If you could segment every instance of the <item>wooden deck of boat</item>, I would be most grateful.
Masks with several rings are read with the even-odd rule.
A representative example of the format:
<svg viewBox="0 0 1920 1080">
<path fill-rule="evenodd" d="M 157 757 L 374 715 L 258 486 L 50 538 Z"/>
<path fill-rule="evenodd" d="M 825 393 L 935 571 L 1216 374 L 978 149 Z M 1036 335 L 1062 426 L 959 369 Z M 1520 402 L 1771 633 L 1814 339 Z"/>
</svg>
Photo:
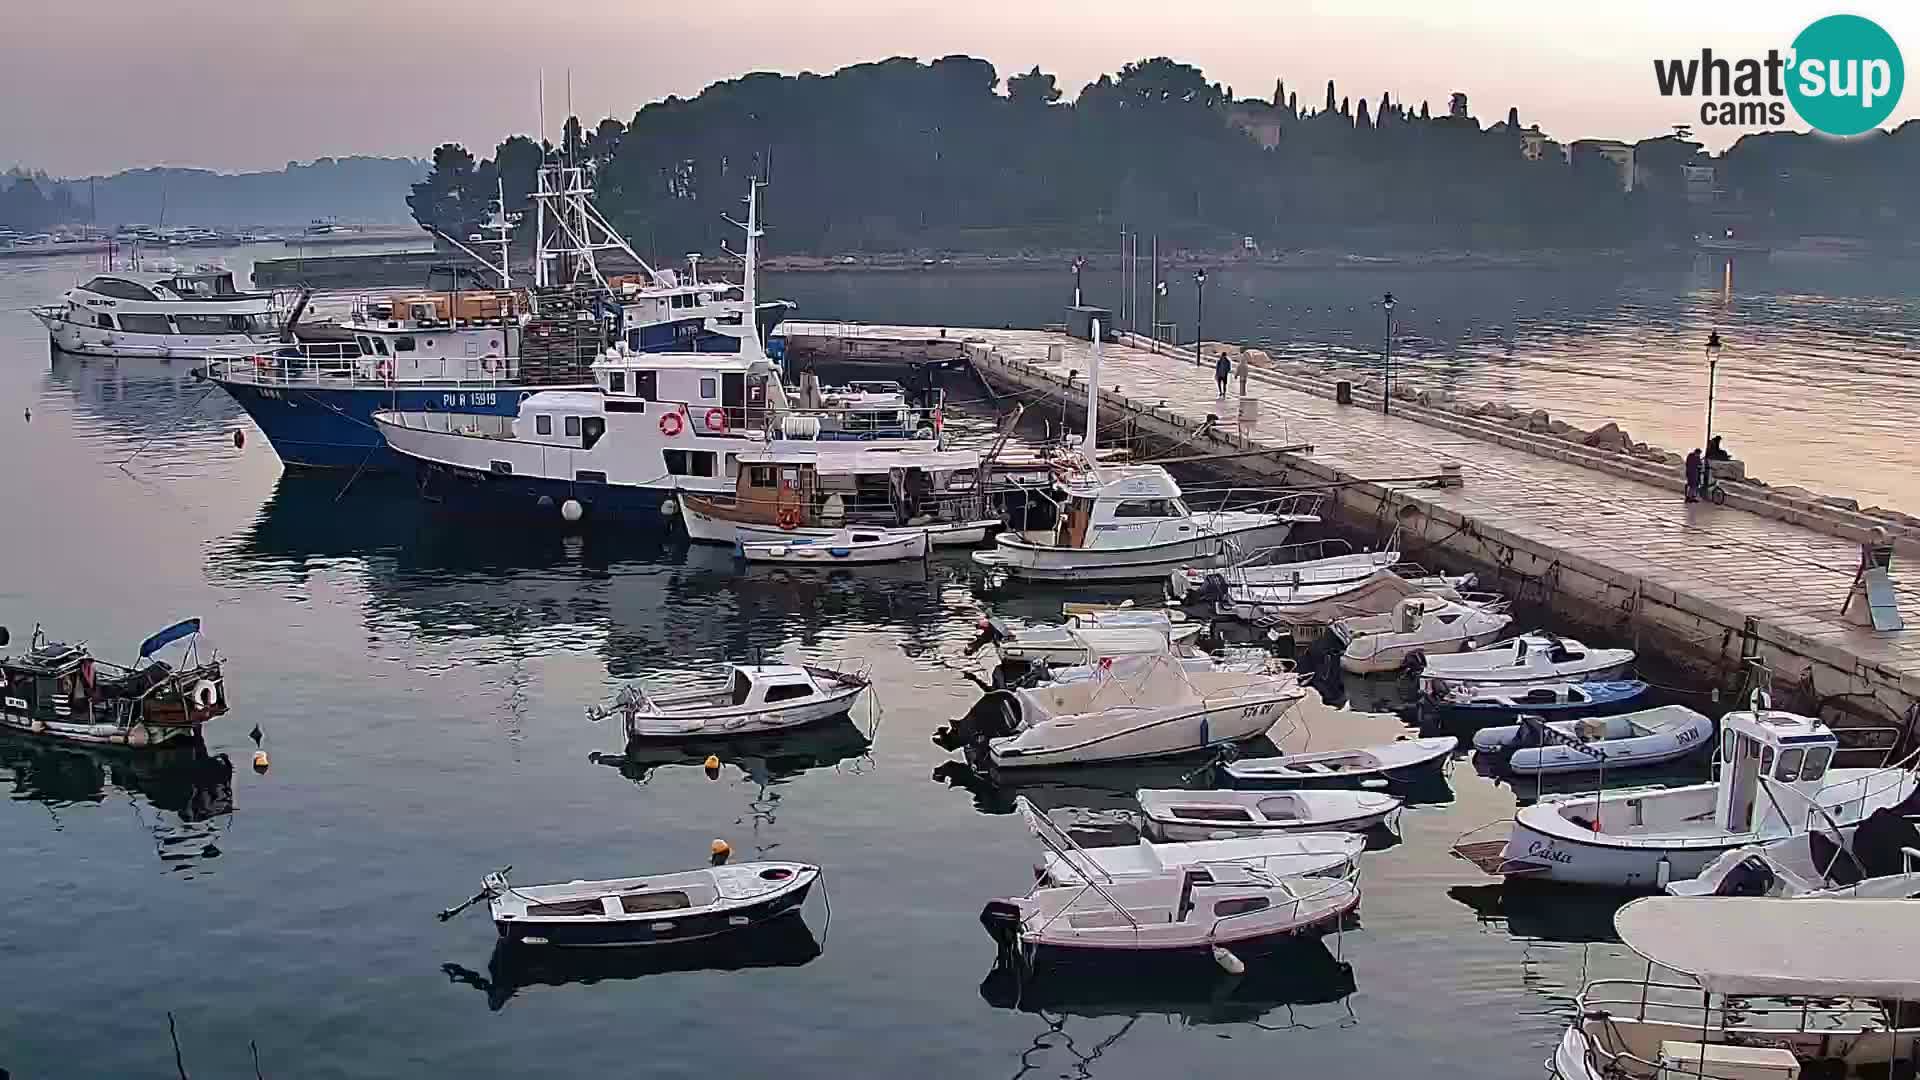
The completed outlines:
<svg viewBox="0 0 1920 1080">
<path fill-rule="evenodd" d="M 1259 399 L 1257 422 L 1236 428 L 1237 398 L 1218 399 L 1212 370 L 1197 367 L 1190 345 L 1181 355 L 1110 343 L 1103 346 L 1100 380 L 1139 419 L 1166 419 L 1189 431 L 1216 413 L 1246 448 L 1312 444 L 1312 454 L 1286 460 L 1346 479 L 1432 476 L 1444 462 L 1461 465 L 1465 485 L 1440 489 L 1414 483 L 1388 484 L 1397 505 L 1416 503 L 1450 512 L 1473 525 L 1464 531 L 1522 538 L 1533 548 L 1549 550 L 1558 562 L 1610 568 L 1638 599 L 1642 585 L 1692 599 L 1697 609 L 1723 613 L 1716 622 L 1752 630 L 1757 619 L 1771 640 L 1810 650 L 1835 669 L 1871 679 L 1874 690 L 1897 689 L 1908 708 L 1920 691 L 1920 630 L 1878 633 L 1843 620 L 1840 611 L 1862 558 L 1857 541 L 1729 506 L 1685 503 L 1678 490 L 1398 415 L 1382 415 L 1377 404 L 1341 405 L 1282 376 L 1256 373 L 1248 394 Z M 787 325 L 787 335 L 891 344 L 890 351 L 967 342 L 999 354 L 981 367 L 988 376 L 1067 404 L 1077 418 L 1089 363 L 1089 343 L 1050 331 L 804 323 Z M 1895 584 L 1896 599 L 1909 626 L 1920 627 L 1920 590 Z M 1824 695 L 1864 691 L 1865 685 L 1836 686 L 1828 678 L 1818 689 Z M 1075 390 L 1063 384 L 1070 371 L 1080 373 Z M 1776 674 L 1792 680 L 1801 673 L 1790 669 Z M 1103 428 L 1112 406 L 1103 403 Z"/>
</svg>

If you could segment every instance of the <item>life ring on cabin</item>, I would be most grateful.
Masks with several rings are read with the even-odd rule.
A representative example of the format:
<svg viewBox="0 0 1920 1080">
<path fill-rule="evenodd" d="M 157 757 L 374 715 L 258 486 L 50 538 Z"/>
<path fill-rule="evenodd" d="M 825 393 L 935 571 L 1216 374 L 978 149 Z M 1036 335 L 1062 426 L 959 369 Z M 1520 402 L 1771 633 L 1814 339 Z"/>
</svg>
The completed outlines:
<svg viewBox="0 0 1920 1080">
<path fill-rule="evenodd" d="M 481 358 L 481 367 L 483 372 L 491 376 L 500 374 L 504 366 L 501 358 L 493 354 L 487 354 Z"/>
<path fill-rule="evenodd" d="M 935 438 L 937 433 L 934 427 L 923 424 L 914 431 L 913 438 L 917 440 L 931 440 Z"/>
<path fill-rule="evenodd" d="M 679 436 L 684 428 L 684 423 L 678 410 L 662 414 L 659 423 L 660 432 L 667 437 L 672 438 Z"/>
<path fill-rule="evenodd" d="M 392 383 L 394 379 L 394 369 L 390 360 L 381 358 L 376 367 L 376 374 L 378 378 L 387 383 Z"/>
<path fill-rule="evenodd" d="M 799 508 L 791 505 L 780 507 L 776 517 L 777 524 L 784 530 L 795 530 L 800 526 L 802 518 Z"/>
<path fill-rule="evenodd" d="M 189 695 L 194 704 L 202 708 L 211 708 L 218 702 L 218 688 L 212 681 L 203 679 L 196 682 L 189 691 Z"/>
<path fill-rule="evenodd" d="M 725 432 L 728 426 L 726 413 L 723 409 L 716 407 L 709 409 L 705 416 L 705 424 L 708 431 Z"/>
</svg>

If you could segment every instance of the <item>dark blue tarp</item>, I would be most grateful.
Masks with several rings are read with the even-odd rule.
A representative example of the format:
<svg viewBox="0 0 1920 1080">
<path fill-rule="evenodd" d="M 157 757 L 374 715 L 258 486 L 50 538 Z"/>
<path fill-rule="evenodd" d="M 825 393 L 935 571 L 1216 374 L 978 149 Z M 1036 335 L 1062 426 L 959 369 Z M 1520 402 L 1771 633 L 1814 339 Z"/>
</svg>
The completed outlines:
<svg viewBox="0 0 1920 1080">
<path fill-rule="evenodd" d="M 201 622 L 197 617 L 181 621 L 157 633 L 146 640 L 141 646 L 139 656 L 144 659 L 152 655 L 156 651 L 173 642 L 200 632 Z"/>
</svg>

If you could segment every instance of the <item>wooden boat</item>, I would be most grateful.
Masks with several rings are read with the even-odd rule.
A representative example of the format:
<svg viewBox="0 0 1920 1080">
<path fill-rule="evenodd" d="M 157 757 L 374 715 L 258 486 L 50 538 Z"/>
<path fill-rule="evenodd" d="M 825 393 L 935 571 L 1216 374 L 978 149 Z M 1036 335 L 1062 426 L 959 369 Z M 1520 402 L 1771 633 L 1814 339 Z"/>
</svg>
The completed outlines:
<svg viewBox="0 0 1920 1080">
<path fill-rule="evenodd" d="M 205 722 L 228 712 L 221 661 L 210 652 L 205 660 L 199 659 L 196 643 L 201 621 L 192 618 L 175 624 L 145 640 L 135 666 L 125 667 L 95 658 L 84 644 L 52 643 L 37 628 L 25 654 L 0 658 L 0 727 L 81 744 L 143 748 L 195 740 Z M 190 641 L 184 665 L 178 668 L 153 657 L 160 649 L 184 638 Z M 0 628 L 0 646 L 6 645 L 7 633 Z"/>
<path fill-rule="evenodd" d="M 1236 783 L 1279 784 L 1302 786 L 1367 786 L 1408 785 L 1439 775 L 1459 741 L 1453 735 L 1401 740 L 1374 746 L 1240 760 L 1228 763 L 1223 769 Z"/>
<path fill-rule="evenodd" d="M 1453 600 L 1436 596 L 1416 596 L 1399 600 L 1388 614 L 1343 617 L 1332 624 L 1332 632 L 1341 645 L 1340 665 L 1348 673 L 1367 674 L 1390 672 L 1422 664 L 1428 656 L 1470 650 L 1479 643 L 1493 639 L 1512 621 L 1501 601 L 1474 602 Z"/>
<path fill-rule="evenodd" d="M 1391 611 L 1397 603 L 1409 597 L 1427 595 L 1459 600 L 1459 590 L 1470 587 L 1474 576 L 1406 578 L 1389 569 L 1376 569 L 1365 577 L 1327 582 L 1229 584 L 1214 602 L 1217 616 L 1272 627 L 1330 625 L 1335 619 L 1361 614 L 1376 614 Z"/>
<path fill-rule="evenodd" d="M 1088 664 L 1120 656 L 1164 654 L 1186 646 L 1206 628 L 1202 625 L 1163 611 L 1126 609 L 1101 612 L 1087 612 L 1069 616 L 1064 624 L 1051 626 L 1023 626 L 992 617 L 981 622 L 984 638 L 995 645 L 1003 663 L 1046 663 L 1052 665 Z"/>
<path fill-rule="evenodd" d="M 623 718 L 627 739 L 754 734 L 787 729 L 844 715 L 870 684 L 865 675 L 810 665 L 731 665 L 724 687 L 653 696 L 635 683 L 625 687 L 610 706 L 590 708 L 588 716 L 596 721 L 617 714 Z"/>
<path fill-rule="evenodd" d="M 1505 839 L 1477 839 L 1477 829 L 1455 843 L 1454 854 L 1495 875 L 1613 888 L 1653 890 L 1693 877 L 1728 850 L 1802 834 L 1814 829 L 1842 829 L 1856 825 L 1880 809 L 1903 803 L 1920 789 L 1920 780 L 1906 768 L 1831 768 L 1839 742 L 1832 731 L 1816 720 L 1772 708 L 1764 693 L 1756 691 L 1750 710 L 1731 712 L 1721 719 L 1719 778 L 1717 782 L 1656 789 L 1632 789 L 1545 800 L 1516 811 Z"/>
<path fill-rule="evenodd" d="M 1714 725 L 1710 718 L 1685 706 L 1669 705 L 1624 714 L 1549 722 L 1534 716 L 1522 715 L 1519 724 L 1481 729 L 1472 740 L 1476 752 L 1498 756 L 1502 769 L 1515 774 L 1561 774 L 1660 764 L 1683 758 L 1712 747 Z"/>
<path fill-rule="evenodd" d="M 977 475 L 988 463 L 972 451 L 938 449 L 932 442 L 907 444 L 787 439 L 741 454 L 733 493 L 701 492 L 681 484 L 677 507 L 691 540 L 732 545 L 828 539 L 850 526 L 893 533 L 922 532 L 933 547 L 972 546 L 984 543 L 1003 523 L 987 514 Z"/>
<path fill-rule="evenodd" d="M 1402 799 L 1382 792 L 1331 790 L 1273 791 L 1142 789 L 1137 794 L 1147 833 L 1165 840 L 1194 841 L 1301 831 L 1358 833 L 1381 825 L 1404 805 Z"/>
<path fill-rule="evenodd" d="M 1526 634 L 1459 654 L 1427 657 L 1419 677 L 1420 692 L 1436 696 L 1464 683 L 1479 686 L 1534 684 L 1544 682 L 1614 679 L 1628 671 L 1636 656 L 1631 649 L 1593 649 L 1574 639 L 1544 634 Z"/>
<path fill-rule="evenodd" d="M 487 875 L 477 899 L 485 898 L 501 939 L 525 946 L 588 947 L 664 945 L 699 940 L 746 929 L 797 913 L 821 870 L 805 863 L 764 861 L 711 867 L 662 875 L 520 887 L 509 884 L 506 869 Z M 461 909 L 442 912 L 443 920 Z"/>
<path fill-rule="evenodd" d="M 768 542 L 744 542 L 737 547 L 742 559 L 751 563 L 761 563 L 820 566 L 894 562 L 925 558 L 929 549 L 929 536 L 925 530 L 892 531 L 857 528 L 846 528 L 825 536 L 791 538 Z"/>
<path fill-rule="evenodd" d="M 1920 999 L 1920 929 L 1909 901 L 1887 899 L 1678 897 L 1657 896 L 1635 899 L 1618 910 L 1612 924 L 1625 946 L 1646 961 L 1644 977 L 1594 979 L 1582 988 L 1569 1012 L 1573 1018 L 1547 1064 L 1556 1080 L 1664 1080 L 1817 1076 L 1844 1080 L 1895 1075 L 1920 1052 L 1920 1030 L 1907 1003 Z"/>
<path fill-rule="evenodd" d="M 1468 719 L 1493 718 L 1522 712 L 1564 718 L 1610 710 L 1638 699 L 1649 689 L 1649 684 L 1641 681 L 1617 681 L 1572 682 L 1566 681 L 1516 685 L 1463 685 L 1451 687 L 1428 701 L 1442 714 Z"/>
<path fill-rule="evenodd" d="M 1345 876 L 1358 871 L 1358 860 L 1367 847 L 1364 839 L 1350 832 L 1328 831 L 1241 837 L 1205 838 L 1190 842 L 1158 842 L 1143 838 L 1132 844 L 1083 848 L 1060 826 L 1040 813 L 1025 796 L 1018 796 L 1014 806 L 1049 853 L 1034 869 L 1044 884 L 1074 884 L 1092 880 L 1146 876 L 1193 867 L 1235 862 L 1274 877 L 1322 875 Z"/>
</svg>

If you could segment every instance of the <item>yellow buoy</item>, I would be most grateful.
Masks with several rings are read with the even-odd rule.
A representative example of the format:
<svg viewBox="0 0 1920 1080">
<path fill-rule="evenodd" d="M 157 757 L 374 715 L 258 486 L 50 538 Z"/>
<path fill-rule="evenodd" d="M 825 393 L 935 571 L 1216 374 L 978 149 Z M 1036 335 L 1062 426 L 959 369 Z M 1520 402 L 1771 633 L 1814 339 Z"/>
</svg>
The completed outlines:
<svg viewBox="0 0 1920 1080">
<path fill-rule="evenodd" d="M 268 755 L 262 748 L 253 752 L 252 762 L 253 768 L 258 772 L 264 773 L 270 766 L 270 761 Z"/>
<path fill-rule="evenodd" d="M 723 839 L 714 839 L 710 846 L 711 858 L 715 866 L 724 863 L 730 856 L 732 847 Z"/>
<path fill-rule="evenodd" d="M 710 778 L 716 778 L 721 768 L 721 762 L 717 755 L 709 755 L 704 762 L 703 768 Z"/>
</svg>

